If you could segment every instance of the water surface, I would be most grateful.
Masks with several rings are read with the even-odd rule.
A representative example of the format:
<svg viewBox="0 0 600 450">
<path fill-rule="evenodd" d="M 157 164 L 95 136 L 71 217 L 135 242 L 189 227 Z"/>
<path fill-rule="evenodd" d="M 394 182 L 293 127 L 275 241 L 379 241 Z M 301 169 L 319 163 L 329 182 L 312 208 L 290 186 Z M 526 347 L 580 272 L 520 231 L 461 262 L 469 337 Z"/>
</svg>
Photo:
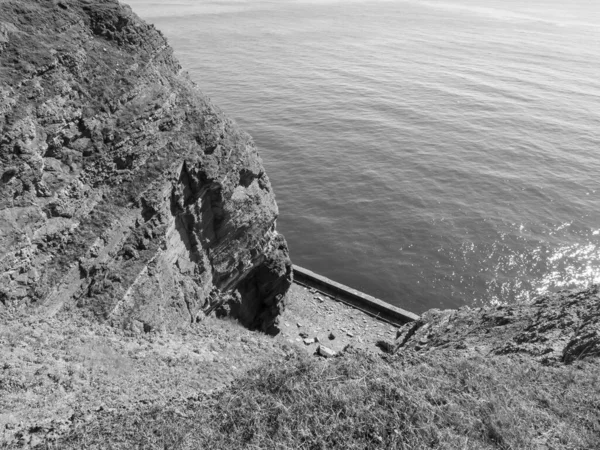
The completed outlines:
<svg viewBox="0 0 600 450">
<path fill-rule="evenodd" d="M 467 0 L 429 1 L 160 1 L 134 0 L 129 2 L 137 13 L 164 31 L 184 67 L 207 95 L 254 137 L 277 195 L 280 210 L 279 229 L 285 234 L 295 263 L 417 313 L 429 308 L 525 301 L 542 292 L 600 282 L 600 158 L 600 1 L 485 1 Z"/>
</svg>

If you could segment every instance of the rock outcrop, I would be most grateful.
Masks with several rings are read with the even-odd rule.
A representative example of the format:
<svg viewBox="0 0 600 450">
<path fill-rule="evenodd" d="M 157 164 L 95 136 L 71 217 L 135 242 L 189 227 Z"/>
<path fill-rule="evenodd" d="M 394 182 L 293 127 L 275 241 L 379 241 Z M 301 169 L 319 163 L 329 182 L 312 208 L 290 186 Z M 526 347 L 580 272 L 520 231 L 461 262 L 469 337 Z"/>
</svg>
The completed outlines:
<svg viewBox="0 0 600 450">
<path fill-rule="evenodd" d="M 278 211 L 274 195 L 252 139 L 208 101 L 182 71 L 163 35 L 116 0 L 0 1 L 0 297 L 0 309 L 37 306 L 43 314 L 54 314 L 62 308 L 77 307 L 113 324 L 142 332 L 196 320 L 209 313 L 232 314 L 249 327 L 268 329 L 275 324 L 293 275 L 285 239 L 274 229 Z"/>
<path fill-rule="evenodd" d="M 443 348 L 452 349 L 469 354 L 493 355 L 516 354 L 535 359 L 545 364 L 563 363 L 568 364 L 580 359 L 591 357 L 600 357 L 600 288 L 595 286 L 583 291 L 566 291 L 541 296 L 532 303 L 480 308 L 464 307 L 458 310 L 431 310 L 422 315 L 420 320 L 402 327 L 398 332 L 396 344 L 392 351 L 402 351 L 411 350 L 420 352 Z"/>
</svg>

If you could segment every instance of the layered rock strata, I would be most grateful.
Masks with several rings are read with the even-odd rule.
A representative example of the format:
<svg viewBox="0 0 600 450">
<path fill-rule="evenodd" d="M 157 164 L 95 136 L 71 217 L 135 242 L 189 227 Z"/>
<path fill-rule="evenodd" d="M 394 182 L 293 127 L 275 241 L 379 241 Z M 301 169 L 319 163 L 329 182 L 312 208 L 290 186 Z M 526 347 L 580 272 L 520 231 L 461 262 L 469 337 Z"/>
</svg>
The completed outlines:
<svg viewBox="0 0 600 450">
<path fill-rule="evenodd" d="M 293 275 L 285 240 L 274 228 L 278 212 L 273 191 L 251 137 L 240 129 L 204 97 L 181 69 L 163 35 L 116 0 L 0 1 L 0 308 L 18 308 L 37 304 L 46 315 L 74 305 L 114 324 L 142 332 L 196 320 L 209 313 L 233 314 L 248 326 L 267 330 L 275 324 Z"/>
</svg>

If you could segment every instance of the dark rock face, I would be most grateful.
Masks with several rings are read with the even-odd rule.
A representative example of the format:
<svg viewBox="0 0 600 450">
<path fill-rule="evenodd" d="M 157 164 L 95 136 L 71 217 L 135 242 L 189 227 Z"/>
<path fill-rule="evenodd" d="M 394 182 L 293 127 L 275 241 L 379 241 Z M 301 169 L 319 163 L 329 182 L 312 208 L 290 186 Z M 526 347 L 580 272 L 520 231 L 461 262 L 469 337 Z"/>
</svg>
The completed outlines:
<svg viewBox="0 0 600 450">
<path fill-rule="evenodd" d="M 524 304 L 473 309 L 469 308 L 462 308 L 458 310 L 431 310 L 422 315 L 419 321 L 406 325 L 399 330 L 395 349 L 422 351 L 438 348 L 449 348 L 468 353 L 491 354 L 519 354 L 536 359 L 543 363 L 571 363 L 578 359 L 600 356 L 600 290 L 597 285 L 589 289 L 581 291 L 567 291 L 543 296 L 530 304 Z"/>
<path fill-rule="evenodd" d="M 115 324 L 145 331 L 199 318 L 215 310 L 236 315 L 247 325 L 266 330 L 274 325 L 293 277 L 286 242 L 274 229 L 278 212 L 271 186 L 250 136 L 240 130 L 202 95 L 182 71 L 162 34 L 115 0 L 91 1 L 81 0 L 0 2 L 0 298 L 0 308 L 38 304 L 47 315 L 73 304 Z"/>
</svg>

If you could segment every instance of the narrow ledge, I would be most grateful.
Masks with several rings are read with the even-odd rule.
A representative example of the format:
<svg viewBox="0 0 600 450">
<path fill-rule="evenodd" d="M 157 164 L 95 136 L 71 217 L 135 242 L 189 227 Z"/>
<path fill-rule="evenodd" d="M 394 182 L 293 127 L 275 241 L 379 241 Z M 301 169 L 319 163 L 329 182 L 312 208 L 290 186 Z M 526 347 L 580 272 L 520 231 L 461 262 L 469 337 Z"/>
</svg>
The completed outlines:
<svg viewBox="0 0 600 450">
<path fill-rule="evenodd" d="M 329 279 L 297 265 L 293 265 L 294 275 L 294 281 L 301 285 L 321 291 L 323 293 L 332 297 L 336 300 L 349 305 L 369 315 L 390 323 L 396 325 L 400 325 L 420 319 L 419 315 L 413 313 L 389 304 L 381 300 Z"/>
</svg>

